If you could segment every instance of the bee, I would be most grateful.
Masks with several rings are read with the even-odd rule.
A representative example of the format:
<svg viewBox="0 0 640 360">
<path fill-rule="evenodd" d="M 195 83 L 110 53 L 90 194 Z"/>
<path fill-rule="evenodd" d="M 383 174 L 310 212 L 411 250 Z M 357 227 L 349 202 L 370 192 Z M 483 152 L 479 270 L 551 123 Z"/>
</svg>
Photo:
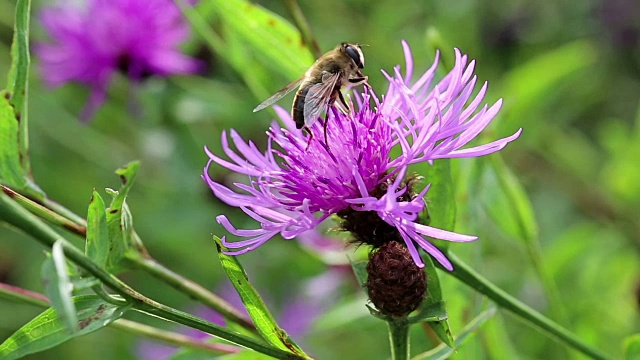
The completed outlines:
<svg viewBox="0 0 640 360">
<path fill-rule="evenodd" d="M 259 111 L 273 104 L 292 91 L 297 88 L 291 111 L 291 115 L 298 129 L 306 130 L 310 136 L 307 149 L 313 138 L 310 128 L 324 111 L 324 138 L 327 145 L 327 131 L 328 109 L 335 105 L 344 113 L 348 112 L 349 108 L 340 90 L 343 86 L 352 85 L 367 84 L 368 77 L 363 75 L 359 70 L 364 68 L 364 57 L 360 44 L 342 43 L 337 47 L 321 56 L 306 72 L 303 76 L 280 90 L 256 107 L 253 112 Z"/>
</svg>

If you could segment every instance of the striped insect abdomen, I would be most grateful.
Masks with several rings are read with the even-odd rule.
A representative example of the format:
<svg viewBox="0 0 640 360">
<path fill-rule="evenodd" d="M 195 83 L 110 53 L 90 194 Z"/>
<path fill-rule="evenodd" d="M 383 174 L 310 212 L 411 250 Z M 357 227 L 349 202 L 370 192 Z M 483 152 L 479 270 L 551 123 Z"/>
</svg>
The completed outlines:
<svg viewBox="0 0 640 360">
<path fill-rule="evenodd" d="M 296 124 L 296 129 L 301 129 L 305 124 L 304 113 L 304 109 L 306 96 L 310 87 L 306 82 L 301 85 L 299 89 L 296 93 L 292 106 L 291 114 L 292 118 Z"/>
</svg>

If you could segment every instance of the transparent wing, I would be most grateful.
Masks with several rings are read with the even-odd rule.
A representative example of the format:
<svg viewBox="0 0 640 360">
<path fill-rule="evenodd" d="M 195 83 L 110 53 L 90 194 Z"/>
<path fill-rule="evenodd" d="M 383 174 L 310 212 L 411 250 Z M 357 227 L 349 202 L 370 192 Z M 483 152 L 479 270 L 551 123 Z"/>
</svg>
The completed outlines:
<svg viewBox="0 0 640 360">
<path fill-rule="evenodd" d="M 332 74 L 327 72 L 324 73 L 322 83 L 315 84 L 310 87 L 306 95 L 304 110 L 304 120 L 305 126 L 309 127 L 315 122 L 322 112 L 326 111 L 328 104 L 338 80 L 340 76 L 339 73 Z"/>
<path fill-rule="evenodd" d="M 273 104 L 289 93 L 298 88 L 303 81 L 304 77 L 298 79 L 286 86 L 264 101 L 255 108 L 253 112 L 259 111 Z"/>
</svg>

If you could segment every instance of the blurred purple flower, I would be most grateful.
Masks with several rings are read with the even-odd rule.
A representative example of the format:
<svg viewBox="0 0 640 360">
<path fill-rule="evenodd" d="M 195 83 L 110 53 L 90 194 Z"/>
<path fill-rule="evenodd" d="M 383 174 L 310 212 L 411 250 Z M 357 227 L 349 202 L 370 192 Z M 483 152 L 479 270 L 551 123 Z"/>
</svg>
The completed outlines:
<svg viewBox="0 0 640 360">
<path fill-rule="evenodd" d="M 40 14 L 41 21 L 51 39 L 51 43 L 37 45 L 35 50 L 41 62 L 41 73 L 47 83 L 53 86 L 58 86 L 70 82 L 78 82 L 89 86 L 91 91 L 88 101 L 80 116 L 85 121 L 90 119 L 100 105 L 104 102 L 109 81 L 114 72 L 121 71 L 134 81 L 138 81 L 149 75 L 158 75 L 162 76 L 195 72 L 201 66 L 198 62 L 180 53 L 178 46 L 187 39 L 190 30 L 179 9 L 171 0 L 87 0 L 82 2 L 62 2 L 57 5 L 46 8 Z"/>
<path fill-rule="evenodd" d="M 357 211 L 376 212 L 381 219 L 397 229 L 417 266 L 424 267 L 415 244 L 424 249 L 447 269 L 452 269 L 452 265 L 440 251 L 423 236 L 458 242 L 473 241 L 478 237 L 458 234 L 417 223 L 418 214 L 426 207 L 423 199 L 430 186 L 409 201 L 403 198 L 408 189 L 402 185 L 408 165 L 443 158 L 476 157 L 496 152 L 518 137 L 521 129 L 511 136 L 483 145 L 462 149 L 484 129 L 500 110 L 502 99 L 489 107 L 485 105 L 478 109 L 488 88 L 485 82 L 476 96 L 472 96 L 477 80 L 473 73 L 475 61 L 468 62 L 468 58 L 455 49 L 455 66 L 442 80 L 433 85 L 439 54 L 434 63 L 418 80 L 412 83 L 413 61 L 409 46 L 403 41 L 407 72 L 402 76 L 398 65 L 392 75 L 383 72 L 389 82 L 389 87 L 381 102 L 374 94 L 356 95 L 357 107 L 352 105 L 352 113 L 345 115 L 333 109 L 329 117 L 327 130 L 330 149 L 323 143 L 323 126 L 318 120 L 311 129 L 315 137 L 306 151 L 307 139 L 295 126 L 289 114 L 280 107 L 274 108 L 286 127 L 282 129 L 275 121 L 270 128 L 268 150 L 262 154 L 252 142 L 245 142 L 233 128 L 230 136 L 238 152 L 231 150 L 226 133 L 222 133 L 222 146 L 230 161 L 224 160 L 205 148 L 210 159 L 202 176 L 216 196 L 229 205 L 238 207 L 262 225 L 257 229 L 236 229 L 224 214 L 215 218 L 229 233 L 247 239 L 235 242 L 223 241 L 230 254 L 241 254 L 255 249 L 276 235 L 291 239 L 315 227 L 328 217 L 348 208 Z M 234 183 L 235 190 L 216 182 L 207 174 L 213 163 L 247 176 L 250 184 Z M 391 158 L 391 149 L 397 145 L 402 150 L 399 156 Z M 368 105 L 371 99 L 376 103 L 375 109 Z M 274 141 L 281 150 L 273 149 Z"/>
</svg>

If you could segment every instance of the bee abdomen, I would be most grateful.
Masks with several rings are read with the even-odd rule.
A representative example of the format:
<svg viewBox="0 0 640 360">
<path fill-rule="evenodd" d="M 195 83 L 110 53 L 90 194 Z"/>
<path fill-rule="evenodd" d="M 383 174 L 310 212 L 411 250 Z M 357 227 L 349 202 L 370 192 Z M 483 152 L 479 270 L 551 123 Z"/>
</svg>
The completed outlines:
<svg viewBox="0 0 640 360">
<path fill-rule="evenodd" d="M 292 118 L 296 124 L 296 129 L 301 129 L 305 124 L 304 113 L 304 109 L 306 96 L 309 90 L 309 86 L 302 86 L 296 93 L 293 103 L 291 112 Z"/>
</svg>

